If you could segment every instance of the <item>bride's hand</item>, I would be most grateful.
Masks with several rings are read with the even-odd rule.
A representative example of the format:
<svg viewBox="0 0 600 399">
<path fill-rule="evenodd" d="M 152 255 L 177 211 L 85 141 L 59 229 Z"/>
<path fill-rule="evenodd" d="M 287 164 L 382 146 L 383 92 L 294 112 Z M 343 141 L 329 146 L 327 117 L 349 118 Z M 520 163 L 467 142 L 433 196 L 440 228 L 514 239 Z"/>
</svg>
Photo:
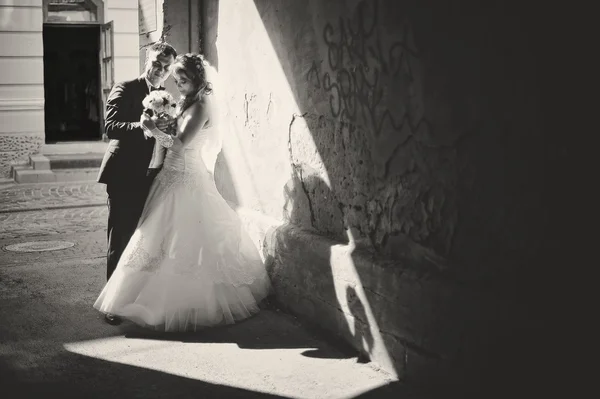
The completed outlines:
<svg viewBox="0 0 600 399">
<path fill-rule="evenodd" d="M 182 141 L 181 140 L 181 139 L 176 136 L 173 136 L 173 144 L 170 149 L 174 151 L 178 151 L 184 148 Z"/>
<path fill-rule="evenodd" d="M 160 130 L 166 133 L 167 133 L 175 127 L 176 127 L 177 120 L 176 119 L 172 119 L 168 120 L 163 118 L 161 118 L 156 121 L 156 127 Z"/>
<path fill-rule="evenodd" d="M 152 130 L 156 128 L 157 127 L 155 123 L 151 118 L 151 117 L 144 113 L 143 112 L 140 118 L 140 122 L 142 125 L 144 127 L 149 130 Z"/>
</svg>

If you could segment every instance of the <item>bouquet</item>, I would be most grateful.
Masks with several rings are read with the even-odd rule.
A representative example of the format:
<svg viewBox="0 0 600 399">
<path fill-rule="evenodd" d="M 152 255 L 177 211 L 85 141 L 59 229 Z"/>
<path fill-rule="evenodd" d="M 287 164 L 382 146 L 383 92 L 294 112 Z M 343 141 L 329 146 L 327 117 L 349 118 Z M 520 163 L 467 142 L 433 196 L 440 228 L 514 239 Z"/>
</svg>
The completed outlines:
<svg viewBox="0 0 600 399">
<path fill-rule="evenodd" d="M 175 119 L 176 111 L 176 103 L 172 95 L 168 92 L 164 90 L 153 90 L 143 99 L 142 104 L 144 108 L 143 112 L 151 118 L 155 122 L 160 119 L 167 120 L 167 121 Z M 166 149 L 157 142 L 156 141 L 154 148 L 153 155 L 150 164 L 150 168 L 157 168 L 161 166 L 164 161 Z M 164 133 L 175 136 L 176 132 L 176 127 L 174 126 Z"/>
</svg>

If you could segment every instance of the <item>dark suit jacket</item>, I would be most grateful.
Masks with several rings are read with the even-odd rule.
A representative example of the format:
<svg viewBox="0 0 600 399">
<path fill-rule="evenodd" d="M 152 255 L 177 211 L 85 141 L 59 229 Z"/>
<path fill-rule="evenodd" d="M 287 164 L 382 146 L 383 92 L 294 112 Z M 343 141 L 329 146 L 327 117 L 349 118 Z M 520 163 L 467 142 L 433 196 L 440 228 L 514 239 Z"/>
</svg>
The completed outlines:
<svg viewBox="0 0 600 399">
<path fill-rule="evenodd" d="M 126 190 L 135 189 L 143 185 L 146 180 L 147 170 L 152 156 L 155 138 L 146 138 L 139 123 L 143 108 L 142 101 L 149 91 L 144 76 L 136 79 L 119 83 L 113 87 L 107 100 L 106 111 L 105 132 L 110 140 L 109 144 L 103 159 L 97 181 L 106 184 L 108 189 L 112 187 Z"/>
</svg>

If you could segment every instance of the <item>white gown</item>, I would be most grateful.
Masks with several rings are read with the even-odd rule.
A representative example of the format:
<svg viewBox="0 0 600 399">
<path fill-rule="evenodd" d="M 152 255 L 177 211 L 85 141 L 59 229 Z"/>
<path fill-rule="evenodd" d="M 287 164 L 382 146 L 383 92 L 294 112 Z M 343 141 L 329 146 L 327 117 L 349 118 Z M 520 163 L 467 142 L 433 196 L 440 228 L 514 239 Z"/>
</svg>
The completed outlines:
<svg viewBox="0 0 600 399">
<path fill-rule="evenodd" d="M 142 326 L 162 331 L 194 331 L 203 327 L 231 324 L 249 317 L 259 311 L 258 303 L 268 295 L 271 285 L 264 265 L 255 245 L 244 230 L 237 214 L 220 195 L 207 165 L 212 169 L 218 152 L 214 150 L 216 128 L 207 128 L 199 131 L 185 149 L 177 151 L 168 150 L 163 168 L 154 181 L 137 229 L 123 253 L 115 271 L 93 306 L 101 312 L 115 314 Z"/>
</svg>

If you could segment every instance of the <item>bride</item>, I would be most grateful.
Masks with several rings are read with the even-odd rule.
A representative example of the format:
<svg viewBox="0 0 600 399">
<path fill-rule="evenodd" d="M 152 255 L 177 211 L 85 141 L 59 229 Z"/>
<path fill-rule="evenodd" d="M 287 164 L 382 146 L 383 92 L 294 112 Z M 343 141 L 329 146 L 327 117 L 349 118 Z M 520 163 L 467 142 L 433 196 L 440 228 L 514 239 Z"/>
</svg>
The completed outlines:
<svg viewBox="0 0 600 399">
<path fill-rule="evenodd" d="M 98 311 L 123 317 L 139 325 L 162 331 L 194 331 L 203 327 L 234 323 L 249 317 L 259 311 L 258 303 L 268 295 L 271 286 L 262 260 L 254 244 L 244 230 L 238 217 L 217 190 L 213 177 L 214 166 L 220 146 L 217 105 L 212 97 L 212 87 L 207 78 L 207 64 L 200 54 L 187 54 L 178 56 L 173 67 L 173 74 L 182 97 L 179 106 L 176 137 L 170 136 L 157 129 L 149 117 L 142 120 L 144 129 L 168 150 L 162 170 L 154 181 L 137 228 L 123 253 L 115 271 L 103 289 L 94 306 Z"/>
</svg>

